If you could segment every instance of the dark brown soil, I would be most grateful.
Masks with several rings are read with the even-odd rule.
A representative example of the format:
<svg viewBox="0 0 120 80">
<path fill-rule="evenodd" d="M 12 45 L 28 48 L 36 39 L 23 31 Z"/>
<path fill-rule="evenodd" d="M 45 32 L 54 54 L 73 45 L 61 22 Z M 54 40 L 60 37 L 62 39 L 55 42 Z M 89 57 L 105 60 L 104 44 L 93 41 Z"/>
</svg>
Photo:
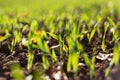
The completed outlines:
<svg viewBox="0 0 120 80">
<path fill-rule="evenodd" d="M 53 64 L 51 61 L 51 60 L 50 56 L 46 54 L 49 60 L 51 65 L 50 66 L 48 70 L 46 71 L 43 70 L 44 73 L 45 71 L 46 76 L 46 80 L 49 80 L 50 77 L 50 80 L 57 80 L 56 76 L 55 78 L 55 74 L 56 74 L 60 76 L 60 80 L 107 80 L 113 80 L 113 77 L 114 79 L 114 80 L 118 80 L 120 79 L 119 72 L 115 69 L 118 69 L 118 67 L 114 67 L 110 74 L 108 78 L 105 78 L 105 71 L 107 67 L 108 67 L 113 55 L 113 48 L 114 42 L 110 39 L 112 39 L 112 35 L 109 30 L 110 30 L 110 28 L 107 32 L 106 37 L 106 41 L 105 39 L 106 46 L 107 46 L 105 51 L 104 52 L 101 48 L 101 41 L 98 35 L 96 34 L 92 40 L 92 41 L 93 42 L 89 43 L 86 37 L 80 42 L 83 44 L 84 48 L 87 53 L 89 58 L 90 58 L 93 56 L 97 57 L 96 58 L 95 65 L 95 75 L 92 77 L 90 77 L 89 69 L 85 64 L 83 58 L 80 56 L 79 60 L 80 62 L 78 73 L 76 74 L 72 71 L 69 73 L 66 71 L 67 59 L 68 58 L 66 53 L 63 53 L 62 57 L 60 57 L 59 52 L 59 46 L 56 48 L 54 48 L 57 54 L 58 60 L 60 61 L 56 64 Z M 14 52 L 10 52 L 9 48 L 8 47 L 8 43 L 10 46 L 11 42 L 11 39 L 13 38 L 10 38 L 0 43 L 0 80 L 13 80 L 13 77 L 11 71 L 10 73 L 10 68 L 9 68 L 11 64 L 20 64 L 25 75 L 28 76 L 31 74 L 34 75 L 35 72 L 43 69 L 42 62 L 42 55 L 43 53 L 39 50 L 34 50 L 34 54 L 35 56 L 32 69 L 31 71 L 28 71 L 26 67 L 27 67 L 27 59 L 28 51 L 26 47 L 22 45 L 18 44 L 15 47 L 13 51 Z M 60 44 L 55 40 L 51 38 L 51 39 L 47 40 L 49 41 L 49 47 L 55 46 Z M 24 38 L 26 35 L 27 37 L 27 32 L 25 33 L 23 33 Z M 103 27 L 101 27 L 101 34 L 103 31 Z M 94 52 L 93 47 L 97 47 L 96 48 Z M 114 78 L 114 77 L 118 76 L 117 77 L 117 79 Z M 103 26 L 102 23 L 101 26 Z M 64 36 L 64 33 L 63 34 Z"/>
</svg>

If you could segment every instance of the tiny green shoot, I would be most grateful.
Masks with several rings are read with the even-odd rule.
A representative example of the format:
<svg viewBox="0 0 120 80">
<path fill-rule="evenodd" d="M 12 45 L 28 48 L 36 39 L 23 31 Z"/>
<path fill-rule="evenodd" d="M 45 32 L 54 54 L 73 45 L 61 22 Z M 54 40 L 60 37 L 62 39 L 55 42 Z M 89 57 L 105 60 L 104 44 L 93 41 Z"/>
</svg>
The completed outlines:
<svg viewBox="0 0 120 80">
<path fill-rule="evenodd" d="M 49 68 L 50 65 L 48 59 L 44 54 L 42 57 L 43 66 L 45 70 Z"/>
<path fill-rule="evenodd" d="M 12 73 L 14 79 L 17 80 L 24 80 L 25 78 L 25 76 L 19 64 L 12 64 L 11 66 L 10 64 L 10 69 Z"/>
</svg>

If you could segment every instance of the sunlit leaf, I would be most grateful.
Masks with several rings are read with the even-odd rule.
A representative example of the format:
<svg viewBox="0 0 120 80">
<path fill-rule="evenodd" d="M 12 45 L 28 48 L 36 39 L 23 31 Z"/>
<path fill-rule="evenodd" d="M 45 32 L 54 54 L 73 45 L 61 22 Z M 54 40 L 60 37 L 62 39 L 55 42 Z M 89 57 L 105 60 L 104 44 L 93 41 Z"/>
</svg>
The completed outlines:
<svg viewBox="0 0 120 80">
<path fill-rule="evenodd" d="M 43 63 L 43 67 L 46 69 L 48 69 L 49 65 L 49 62 L 47 57 L 43 55 L 42 58 Z"/>
<path fill-rule="evenodd" d="M 58 36 L 52 33 L 47 32 L 50 36 L 57 40 L 58 40 Z"/>
<path fill-rule="evenodd" d="M 105 41 L 106 40 L 102 39 L 102 49 L 104 52 L 106 48 Z"/>
<path fill-rule="evenodd" d="M 58 61 L 56 54 L 54 50 L 52 50 L 52 55 L 51 55 L 53 59 L 53 63 L 55 61 Z"/>
<path fill-rule="evenodd" d="M 120 55 L 119 56 L 120 51 L 120 47 L 119 49 L 120 45 L 119 44 L 115 44 L 114 47 L 114 53 L 113 60 L 116 65 L 119 63 Z"/>
<path fill-rule="evenodd" d="M 34 58 L 34 55 L 32 51 L 29 51 L 28 56 L 28 60 L 27 69 L 30 70 L 31 70 Z"/>
</svg>

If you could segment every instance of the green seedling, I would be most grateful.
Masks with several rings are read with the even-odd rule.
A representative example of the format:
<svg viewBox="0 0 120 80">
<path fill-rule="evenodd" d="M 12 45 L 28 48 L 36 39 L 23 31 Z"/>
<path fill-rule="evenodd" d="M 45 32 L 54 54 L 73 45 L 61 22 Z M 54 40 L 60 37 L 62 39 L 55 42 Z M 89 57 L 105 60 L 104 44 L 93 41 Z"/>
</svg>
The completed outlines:
<svg viewBox="0 0 120 80">
<path fill-rule="evenodd" d="M 72 70 L 75 72 L 79 71 L 78 70 L 79 56 L 79 54 L 82 48 L 82 45 L 77 41 L 73 43 L 72 39 L 70 38 L 68 39 L 67 39 L 69 50 L 68 60 L 67 67 L 67 71 L 70 72 Z"/>
<path fill-rule="evenodd" d="M 84 15 L 83 13 L 81 19 L 86 22 L 88 22 L 89 19 L 87 14 L 84 13 Z"/>
<path fill-rule="evenodd" d="M 35 70 L 33 73 L 33 80 L 45 80 L 45 75 L 46 77 L 44 70 L 43 72 L 43 68 L 42 70 Z"/>
<path fill-rule="evenodd" d="M 60 34 L 56 35 L 52 33 L 49 33 L 48 31 L 48 33 L 50 36 L 58 41 L 60 45 L 60 53 L 62 56 L 62 52 L 64 45 L 64 40 L 63 42 L 62 38 Z"/>
<path fill-rule="evenodd" d="M 10 47 L 11 51 L 12 52 L 16 44 L 20 42 L 22 37 L 22 35 L 20 31 L 14 31 L 14 35 L 15 37 L 12 42 L 11 49 Z"/>
<path fill-rule="evenodd" d="M 44 54 L 42 57 L 43 66 L 45 70 L 49 68 L 50 65 L 48 59 Z"/>
<path fill-rule="evenodd" d="M 0 31 L 7 29 L 10 31 L 12 27 L 13 21 L 13 20 L 6 15 L 5 15 L 1 18 L 0 23 L 0 29 L 3 29 L 1 30 Z"/>
<path fill-rule="evenodd" d="M 58 61 L 56 54 L 54 50 L 52 50 L 52 55 L 51 53 L 52 61 L 53 63 Z"/>
<path fill-rule="evenodd" d="M 120 50 L 119 40 L 118 42 L 119 38 L 119 31 L 117 30 L 118 26 L 114 23 L 112 19 L 108 17 L 108 20 L 112 26 L 113 30 L 112 32 L 113 34 L 113 41 L 115 41 L 114 47 L 113 50 L 113 55 L 114 53 L 113 57 L 112 61 L 111 61 L 109 66 L 106 70 L 105 74 L 106 78 L 108 76 L 110 71 L 112 68 L 112 67 L 114 64 L 117 65 L 119 64 L 120 54 L 119 56 Z"/>
<path fill-rule="evenodd" d="M 106 48 L 105 41 L 106 40 L 102 39 L 102 49 L 104 52 Z"/>
<path fill-rule="evenodd" d="M 96 31 L 99 36 L 100 40 L 102 38 L 102 34 L 100 30 L 101 30 L 100 27 L 101 29 L 100 24 L 102 20 L 103 20 L 101 16 L 97 16 L 97 20 L 98 26 Z"/>
<path fill-rule="evenodd" d="M 88 39 L 90 43 L 91 41 L 94 36 L 97 29 L 97 22 L 89 35 L 88 33 L 88 36 L 89 38 Z"/>
<path fill-rule="evenodd" d="M 119 40 L 119 34 L 118 27 L 111 18 L 107 17 L 109 18 L 107 18 L 108 20 L 112 26 L 113 39 L 114 42 L 115 40 L 115 42 Z"/>
<path fill-rule="evenodd" d="M 56 29 L 54 23 L 54 18 L 56 17 L 51 16 L 53 17 L 49 16 L 48 17 L 45 21 L 45 25 L 46 24 L 49 31 L 49 32 L 53 33 L 55 30 Z M 55 15 L 54 14 L 54 16 L 55 16 Z"/>
<path fill-rule="evenodd" d="M 25 76 L 19 64 L 14 64 L 10 65 L 10 70 L 12 73 L 12 77 L 16 80 L 24 80 L 25 78 Z"/>
<path fill-rule="evenodd" d="M 69 50 L 68 53 L 69 53 L 68 56 L 67 70 L 69 73 L 72 69 L 74 72 L 77 72 L 78 68 L 79 58 L 79 53 L 83 50 L 82 46 L 79 42 L 78 39 L 81 35 L 78 33 L 80 32 L 79 29 L 80 27 L 75 24 L 71 22 L 72 24 L 71 28 L 72 27 L 69 31 L 72 32 L 70 34 L 66 36 L 67 41 Z"/>
<path fill-rule="evenodd" d="M 104 52 L 106 48 L 105 41 L 105 37 L 107 30 L 109 26 L 109 23 L 107 22 L 105 22 L 104 27 L 104 32 L 102 40 L 102 49 Z"/>
<path fill-rule="evenodd" d="M 63 22 L 64 21 L 60 20 L 57 26 L 59 27 L 57 28 L 61 28 L 63 24 Z"/>
<path fill-rule="evenodd" d="M 44 52 L 49 53 L 50 53 L 50 50 L 45 40 L 42 39 L 44 38 L 36 36 L 35 39 L 37 43 L 37 45 L 40 47 L 38 48 Z"/>
<path fill-rule="evenodd" d="M 69 72 L 73 69 L 74 72 L 77 72 L 78 68 L 79 58 L 79 53 L 77 52 L 72 52 L 74 53 L 69 53 L 67 66 L 67 71 Z"/>
<path fill-rule="evenodd" d="M 88 66 L 90 70 L 90 75 L 91 79 L 92 77 L 95 73 L 95 56 L 93 56 L 91 60 L 89 59 L 86 53 L 83 53 L 83 57 L 86 64 Z"/>
<path fill-rule="evenodd" d="M 17 19 L 16 19 L 12 22 L 14 22 L 12 30 L 13 30 L 13 34 L 14 38 L 12 41 L 11 48 L 10 46 L 11 53 L 13 51 L 15 46 L 16 46 L 16 44 L 20 43 L 22 37 L 22 33 L 21 33 L 19 24 L 17 23 Z"/>
<path fill-rule="evenodd" d="M 95 28 L 90 32 L 92 33 L 88 34 L 89 38 L 90 39 L 88 39 L 90 43 L 95 33 L 96 29 Z"/>
<path fill-rule="evenodd" d="M 120 47 L 119 43 L 115 43 L 114 45 L 114 49 L 113 54 L 114 52 L 113 61 L 115 64 L 116 65 L 118 65 L 120 57 Z"/>
<path fill-rule="evenodd" d="M 100 33 L 99 25 L 102 19 L 99 15 L 97 18 L 97 21 L 91 31 L 89 35 L 88 33 L 88 39 L 89 43 L 90 43 L 95 34 L 95 32 L 98 32 L 99 35 Z M 91 27 L 90 26 L 90 28 L 91 28 Z"/>
<path fill-rule="evenodd" d="M 84 35 L 88 33 L 88 31 L 85 31 L 85 25 L 83 25 L 82 28 L 82 30 L 79 36 L 80 38 L 81 41 L 84 37 Z"/>
<path fill-rule="evenodd" d="M 117 65 L 119 64 L 120 54 L 119 55 L 120 51 L 120 45 L 117 43 L 114 44 L 114 50 L 113 48 L 114 52 L 113 50 L 114 55 L 113 58 L 105 72 L 105 77 L 107 77 L 109 75 L 110 71 L 112 68 L 112 67 L 114 64 Z"/>
<path fill-rule="evenodd" d="M 105 36 L 109 26 L 109 24 L 110 23 L 106 22 L 104 24 L 104 30 L 103 39 L 105 39 Z"/>
<path fill-rule="evenodd" d="M 22 31 L 23 33 L 28 27 L 28 25 L 24 25 L 26 26 L 23 26 Z"/>
<path fill-rule="evenodd" d="M 109 65 L 105 72 L 105 77 L 108 77 L 109 74 L 111 69 L 112 69 L 113 64 L 114 66 L 114 61 L 112 60 Z"/>
<path fill-rule="evenodd" d="M 71 31 L 71 35 L 70 36 L 75 40 L 77 40 L 79 36 L 79 31 L 80 33 L 79 28 L 81 27 L 77 26 L 74 22 L 73 24 L 72 27 L 73 25 L 73 30 Z"/>
<path fill-rule="evenodd" d="M 10 35 L 9 30 L 6 29 L 5 31 L 6 35 L 5 36 L 1 36 L 0 41 L 1 42 L 5 40 L 10 37 Z"/>
<path fill-rule="evenodd" d="M 35 32 L 37 29 L 37 22 L 35 21 L 33 21 L 30 27 L 30 30 L 28 36 L 28 41 L 27 45 L 28 49 L 28 60 L 27 69 L 30 70 L 31 70 L 34 58 L 33 45 L 32 40 L 35 34 Z"/>
<path fill-rule="evenodd" d="M 30 71 L 31 70 L 34 58 L 34 54 L 31 48 L 29 46 L 28 49 L 28 60 L 27 69 Z"/>
<path fill-rule="evenodd" d="M 57 35 L 56 35 L 52 33 L 47 32 L 51 37 L 57 40 L 59 40 Z"/>
</svg>

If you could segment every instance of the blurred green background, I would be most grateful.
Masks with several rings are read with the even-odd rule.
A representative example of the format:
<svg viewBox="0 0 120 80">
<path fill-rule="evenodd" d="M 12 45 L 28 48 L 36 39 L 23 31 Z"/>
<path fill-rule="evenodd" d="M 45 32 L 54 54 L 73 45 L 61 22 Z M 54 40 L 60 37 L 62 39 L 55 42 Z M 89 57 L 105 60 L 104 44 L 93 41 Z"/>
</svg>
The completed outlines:
<svg viewBox="0 0 120 80">
<path fill-rule="evenodd" d="M 80 9 L 80 12 L 85 13 L 83 12 L 88 13 L 96 13 L 100 11 L 104 14 L 104 13 L 109 12 L 113 13 L 116 9 L 118 14 L 120 13 L 119 4 L 120 6 L 119 0 L 58 0 L 60 1 L 56 0 L 0 0 L 0 15 L 8 13 L 6 14 L 19 14 L 17 13 L 21 14 L 26 13 L 37 15 L 35 14 L 47 13 L 51 11 L 55 11 L 57 12 L 64 11 L 68 11 L 70 12 L 76 10 L 74 9 L 78 9 L 78 12 Z"/>
</svg>

